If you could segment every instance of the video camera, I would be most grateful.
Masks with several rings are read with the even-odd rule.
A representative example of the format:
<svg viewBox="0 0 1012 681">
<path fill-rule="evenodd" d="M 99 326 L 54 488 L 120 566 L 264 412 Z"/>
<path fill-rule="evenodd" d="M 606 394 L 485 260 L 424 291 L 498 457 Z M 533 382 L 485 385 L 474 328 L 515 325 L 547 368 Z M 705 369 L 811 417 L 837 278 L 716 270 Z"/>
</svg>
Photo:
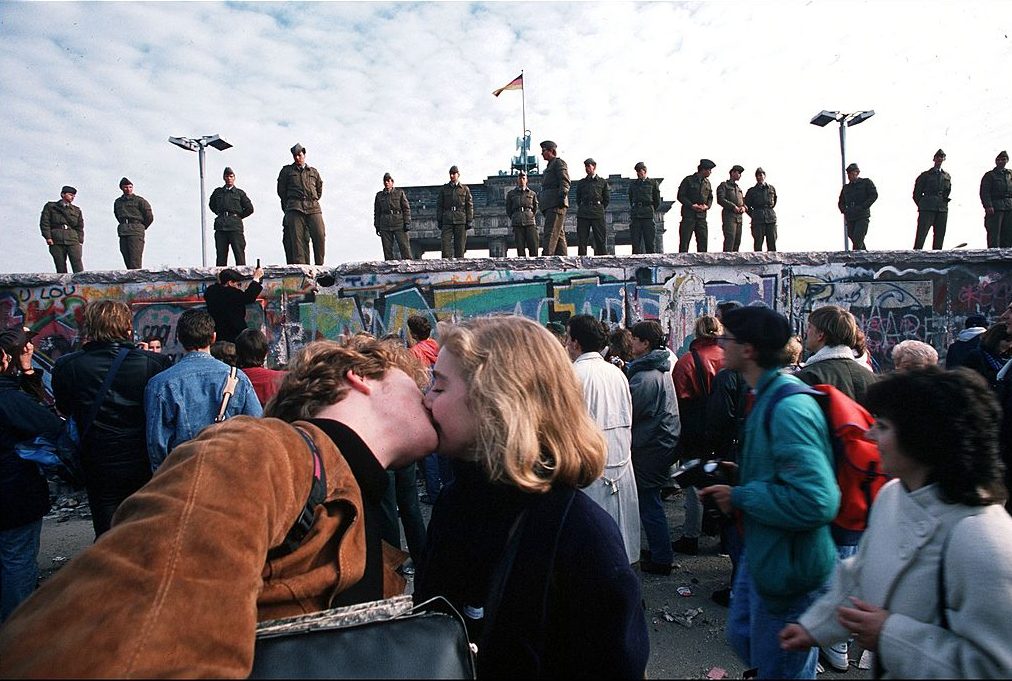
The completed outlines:
<svg viewBox="0 0 1012 681">
<path fill-rule="evenodd" d="M 701 489 L 712 485 L 723 484 L 728 485 L 732 483 L 731 476 L 718 460 L 691 459 L 685 462 L 671 474 L 668 484 L 662 486 L 662 491 L 672 491 L 676 489 L 691 490 L 686 493 L 696 493 L 689 488 Z M 704 533 L 711 536 L 719 533 L 719 529 L 726 517 L 709 497 L 703 501 L 703 510 L 702 529 Z"/>
</svg>

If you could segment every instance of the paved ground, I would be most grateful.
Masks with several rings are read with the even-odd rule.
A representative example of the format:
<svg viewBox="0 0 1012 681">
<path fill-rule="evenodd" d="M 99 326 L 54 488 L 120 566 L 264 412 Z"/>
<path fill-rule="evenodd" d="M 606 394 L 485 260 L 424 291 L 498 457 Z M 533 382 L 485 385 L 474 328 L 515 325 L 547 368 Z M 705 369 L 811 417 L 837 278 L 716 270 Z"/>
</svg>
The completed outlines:
<svg viewBox="0 0 1012 681">
<path fill-rule="evenodd" d="M 715 590 L 726 586 L 730 573 L 730 559 L 725 555 L 720 555 L 716 538 L 702 538 L 699 556 L 676 555 L 676 567 L 669 577 L 643 574 L 643 597 L 646 605 L 651 642 L 651 655 L 647 670 L 647 678 L 740 678 L 744 667 L 725 642 L 724 622 L 728 611 L 709 600 L 710 594 Z M 81 517 L 82 512 L 70 513 L 53 513 L 67 519 L 57 523 L 57 517 L 48 518 L 44 523 L 39 561 L 44 578 L 57 570 L 71 558 L 91 544 L 93 537 L 91 520 Z M 681 499 L 677 496 L 665 503 L 674 538 L 678 538 L 683 514 Z M 692 626 L 687 628 L 674 619 L 696 608 L 703 611 L 692 618 Z M 871 679 L 871 672 L 857 669 L 852 662 L 847 679 Z M 835 672 L 826 672 L 819 679 L 830 681 L 843 675 Z M 680 596 L 676 590 L 686 586 L 691 592 L 691 596 Z M 430 507 L 423 505 L 422 510 L 427 522 Z"/>
</svg>

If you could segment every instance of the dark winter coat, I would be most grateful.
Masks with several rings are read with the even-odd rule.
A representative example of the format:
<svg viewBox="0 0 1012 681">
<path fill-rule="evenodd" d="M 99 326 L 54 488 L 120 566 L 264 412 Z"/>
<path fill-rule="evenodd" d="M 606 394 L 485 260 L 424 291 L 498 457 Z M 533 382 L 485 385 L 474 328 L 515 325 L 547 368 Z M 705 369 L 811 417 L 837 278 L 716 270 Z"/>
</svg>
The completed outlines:
<svg viewBox="0 0 1012 681">
<path fill-rule="evenodd" d="M 629 363 L 627 371 L 633 403 L 632 442 L 631 447 L 633 465 L 638 487 L 658 487 L 668 481 L 668 470 L 675 460 L 677 447 L 681 431 L 677 399 L 671 373 L 671 364 L 667 350 L 661 347 Z"/>
<path fill-rule="evenodd" d="M 215 321 L 216 340 L 221 341 L 235 342 L 237 336 L 247 328 L 246 319 L 246 306 L 254 302 L 263 289 L 259 282 L 251 281 L 245 290 L 215 283 L 209 286 L 205 292 L 204 296 L 208 312 Z"/>
</svg>

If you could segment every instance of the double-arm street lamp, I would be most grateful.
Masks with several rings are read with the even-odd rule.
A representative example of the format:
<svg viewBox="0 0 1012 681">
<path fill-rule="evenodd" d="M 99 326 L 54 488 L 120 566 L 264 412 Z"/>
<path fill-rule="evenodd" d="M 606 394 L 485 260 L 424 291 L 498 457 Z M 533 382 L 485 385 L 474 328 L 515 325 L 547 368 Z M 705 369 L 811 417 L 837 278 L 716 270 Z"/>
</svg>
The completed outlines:
<svg viewBox="0 0 1012 681">
<path fill-rule="evenodd" d="M 223 151 L 233 146 L 218 135 L 211 135 L 198 138 L 174 137 L 168 137 L 169 142 L 185 150 L 197 152 L 198 156 L 200 188 L 201 224 L 201 246 L 202 266 L 207 268 L 206 208 L 207 208 L 205 192 L 205 148 L 209 146 Z"/>
<path fill-rule="evenodd" d="M 841 163 L 842 184 L 846 185 L 847 181 L 846 168 L 846 129 L 859 124 L 875 114 L 874 110 L 861 111 L 850 113 L 824 110 L 811 119 L 810 123 L 820 127 L 824 127 L 831 122 L 838 122 L 840 133 Z M 844 219 L 844 251 L 849 250 L 849 244 L 846 232 L 846 219 Z"/>
</svg>

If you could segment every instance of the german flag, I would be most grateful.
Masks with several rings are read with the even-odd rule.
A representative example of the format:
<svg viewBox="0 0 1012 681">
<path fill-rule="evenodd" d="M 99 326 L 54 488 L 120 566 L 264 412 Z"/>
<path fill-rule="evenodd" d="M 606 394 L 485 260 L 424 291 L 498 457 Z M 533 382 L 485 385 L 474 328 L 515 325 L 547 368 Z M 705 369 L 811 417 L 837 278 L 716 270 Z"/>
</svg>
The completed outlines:
<svg viewBox="0 0 1012 681">
<path fill-rule="evenodd" d="M 523 74 L 521 74 L 506 85 L 498 89 L 494 90 L 492 94 L 497 98 L 503 91 L 512 90 L 523 90 Z"/>
</svg>

